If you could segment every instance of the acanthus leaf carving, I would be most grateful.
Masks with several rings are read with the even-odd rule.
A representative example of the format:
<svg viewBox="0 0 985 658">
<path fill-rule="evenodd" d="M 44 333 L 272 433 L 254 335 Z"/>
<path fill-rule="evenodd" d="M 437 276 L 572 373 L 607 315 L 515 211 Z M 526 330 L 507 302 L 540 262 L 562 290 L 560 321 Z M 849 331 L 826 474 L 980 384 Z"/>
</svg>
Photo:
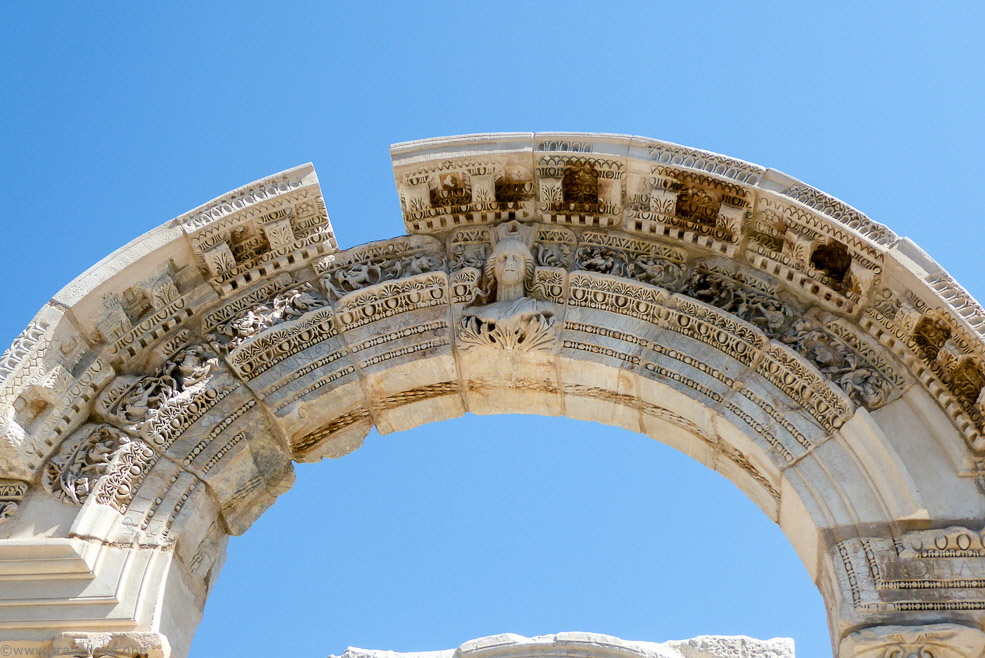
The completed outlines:
<svg viewBox="0 0 985 658">
<path fill-rule="evenodd" d="M 801 310 L 791 303 L 780 299 L 774 294 L 739 275 L 704 266 L 700 266 L 693 271 L 683 290 L 684 294 L 728 312 L 755 326 L 771 337 L 782 334 L 800 314 Z"/>
<path fill-rule="evenodd" d="M 539 300 L 531 296 L 535 266 L 534 257 L 529 246 L 533 239 L 533 229 L 510 221 L 495 228 L 498 240 L 484 266 L 484 279 L 490 290 L 485 291 L 487 297 L 493 296 L 494 301 L 466 308 L 459 323 L 458 336 L 462 349 L 466 350 L 479 346 L 490 347 L 510 352 L 550 349 L 556 341 L 556 322 L 557 310 L 552 302 Z"/>
<path fill-rule="evenodd" d="M 331 299 L 336 301 L 349 294 L 380 283 L 446 270 L 447 266 L 440 242 L 433 238 L 422 236 L 410 236 L 379 243 L 372 243 L 330 256 L 317 263 L 315 268 L 321 279 L 322 286 Z"/>
</svg>

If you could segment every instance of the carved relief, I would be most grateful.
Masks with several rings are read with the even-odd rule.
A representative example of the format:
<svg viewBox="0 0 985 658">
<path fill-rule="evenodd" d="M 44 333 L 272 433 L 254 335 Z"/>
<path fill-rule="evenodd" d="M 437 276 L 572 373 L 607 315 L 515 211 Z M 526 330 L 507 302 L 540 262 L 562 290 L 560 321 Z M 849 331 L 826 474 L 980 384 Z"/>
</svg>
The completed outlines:
<svg viewBox="0 0 985 658">
<path fill-rule="evenodd" d="M 5 521 L 15 515 L 23 498 L 27 492 L 30 483 L 14 479 L 0 479 L 0 526 Z"/>
<path fill-rule="evenodd" d="M 746 251 L 755 266 L 790 282 L 831 308 L 850 313 L 869 293 L 881 273 L 884 254 L 852 231 L 824 220 L 813 211 L 768 195 L 762 195 L 759 199 L 757 212 L 750 224 Z"/>
<path fill-rule="evenodd" d="M 985 389 L 985 378 L 981 357 L 974 353 L 965 331 L 953 320 L 942 311 L 928 308 L 919 300 L 913 300 L 906 304 L 898 315 L 903 315 L 911 327 L 910 344 L 916 354 L 942 383 L 963 414 L 974 429 L 976 435 L 970 439 L 977 440 L 985 430 L 985 401 L 982 396 Z"/>
<path fill-rule="evenodd" d="M 581 236 L 581 241 L 574 258 L 574 267 L 582 270 L 625 277 L 676 291 L 680 288 L 688 272 L 685 262 L 687 256 L 683 250 L 617 233 L 604 233 L 586 230 Z"/>
<path fill-rule="evenodd" d="M 459 160 L 445 161 L 422 168 L 414 167 L 398 175 L 398 186 L 405 223 L 412 233 L 442 231 L 464 223 L 472 223 L 476 217 L 481 221 L 492 221 L 527 214 L 526 203 L 533 196 L 533 182 L 531 173 L 527 167 L 513 164 L 502 158 L 483 160 Z"/>
<path fill-rule="evenodd" d="M 384 282 L 444 270 L 445 264 L 440 243 L 432 238 L 417 237 L 397 239 L 382 243 L 375 243 L 330 256 L 316 264 L 315 270 L 321 277 L 321 283 L 332 299 L 339 299 L 350 293 Z"/>
<path fill-rule="evenodd" d="M 459 326 L 458 337 L 461 347 L 466 350 L 478 346 L 492 347 L 511 352 L 549 349 L 555 343 L 555 324 L 557 311 L 553 303 L 529 297 L 534 271 L 534 258 L 528 246 L 533 237 L 531 229 L 514 222 L 496 227 L 498 240 L 484 267 L 485 281 L 493 288 L 487 292 L 495 301 L 465 309 Z"/>
<path fill-rule="evenodd" d="M 469 227 L 458 229 L 451 233 L 446 243 L 450 260 L 449 265 L 449 271 L 453 272 L 466 268 L 481 270 L 483 267 L 492 243 L 491 230 L 487 227 Z"/>
<path fill-rule="evenodd" d="M 555 155 L 540 157 L 537 164 L 540 209 L 547 222 L 561 222 L 586 223 L 596 226 L 607 226 L 617 221 L 607 217 L 622 214 L 621 200 L 625 165 L 617 160 L 609 160 L 596 157 Z M 575 221 L 569 218 L 592 216 L 587 222 Z"/>
<path fill-rule="evenodd" d="M 562 227 L 540 225 L 537 230 L 536 241 L 534 246 L 535 264 L 539 267 L 561 268 L 566 269 L 572 265 L 572 258 L 578 243 L 578 238 L 574 232 Z"/>
<path fill-rule="evenodd" d="M 756 185 L 765 170 L 759 166 L 718 154 L 691 148 L 665 143 L 653 143 L 646 146 L 648 159 L 659 163 L 699 170 L 750 185 Z"/>
<path fill-rule="evenodd" d="M 276 325 L 299 318 L 308 312 L 327 306 L 328 302 L 318 293 L 310 283 L 303 283 L 276 293 L 262 303 L 242 311 L 232 318 L 217 326 L 207 337 L 220 354 L 226 354 L 245 341 Z"/>
<path fill-rule="evenodd" d="M 135 379 L 119 378 L 117 384 L 111 387 L 101 395 L 97 403 L 97 411 L 103 417 L 125 426 L 135 427 L 150 419 L 166 405 L 175 400 L 188 399 L 193 392 L 203 388 L 218 366 L 218 359 L 202 345 L 191 345 L 181 350 L 157 369 L 154 374 Z"/>
<path fill-rule="evenodd" d="M 253 191 L 246 191 L 228 201 L 220 203 L 197 216 L 182 218 L 181 222 L 190 235 L 193 248 L 203 271 L 223 295 L 250 283 L 254 276 L 251 272 L 262 267 L 264 276 L 283 270 L 292 269 L 299 263 L 335 249 L 335 239 L 323 201 L 315 188 L 302 184 L 300 177 Z"/>
<path fill-rule="evenodd" d="M 40 345 L 43 340 L 48 326 L 42 322 L 32 321 L 14 340 L 12 344 L 0 356 L 0 381 L 5 385 L 18 383 L 10 380 L 15 371 L 21 369 L 35 348 Z"/>
<path fill-rule="evenodd" d="M 794 322 L 789 332 L 778 337 L 780 341 L 790 346 L 814 364 L 824 376 L 839 386 L 855 404 L 870 409 L 878 408 L 887 402 L 902 381 L 891 373 L 868 364 L 863 356 L 846 342 L 828 330 L 814 316 L 804 316 Z"/>
<path fill-rule="evenodd" d="M 928 276 L 927 282 L 937 294 L 948 303 L 950 307 L 976 331 L 980 334 L 985 335 L 985 309 L 965 291 L 966 290 L 945 272 Z"/>
<path fill-rule="evenodd" d="M 954 624 L 929 624 L 910 626 L 881 626 L 863 629 L 850 634 L 842 640 L 839 655 L 855 658 L 980 658 L 985 647 L 985 633 L 978 629 Z"/>
<path fill-rule="evenodd" d="M 728 312 L 755 326 L 771 337 L 781 334 L 801 312 L 792 302 L 781 301 L 765 283 L 741 274 L 702 265 L 695 269 L 683 290 L 684 294 Z"/>
<path fill-rule="evenodd" d="M 66 434 L 79 426 L 88 414 L 90 402 L 96 393 L 115 373 L 74 329 L 57 321 L 57 317 L 46 308 L 0 359 L 0 476 L 22 480 L 32 480 L 37 470 Z"/>
<path fill-rule="evenodd" d="M 631 231 L 670 236 L 669 227 L 675 227 L 731 245 L 738 243 L 750 204 L 746 197 L 746 191 L 740 186 L 694 172 L 663 166 L 653 166 L 648 172 L 634 176 L 630 202 L 626 215 L 626 227 Z"/>
<path fill-rule="evenodd" d="M 63 443 L 58 452 L 46 465 L 42 475 L 42 484 L 47 491 L 60 501 L 81 505 L 95 492 L 99 503 L 110 505 L 122 512 L 126 510 L 136 490 L 150 466 L 156 459 L 155 453 L 144 443 L 111 426 L 105 425 L 87 425 Z"/>
<path fill-rule="evenodd" d="M 582 273 L 573 273 L 570 278 L 568 289 L 568 302 L 569 306 L 608 311 L 647 322 L 657 323 L 668 314 L 664 306 L 671 296 L 665 291 L 632 281 L 612 277 Z"/>
<path fill-rule="evenodd" d="M 491 229 L 485 226 L 456 229 L 450 234 L 446 242 L 446 248 L 450 258 L 449 267 L 452 304 L 472 304 L 482 293 L 482 272 L 492 244 Z"/>
<path fill-rule="evenodd" d="M 173 655 L 169 644 L 165 636 L 155 633 L 132 632 L 120 633 L 95 633 L 67 632 L 56 635 L 48 654 L 49 658 L 63 657 L 68 658 L 169 658 Z"/>
<path fill-rule="evenodd" d="M 805 186 L 793 186 L 784 191 L 784 195 L 797 201 L 812 209 L 822 213 L 831 218 L 862 234 L 874 242 L 885 245 L 891 243 L 896 237 L 888 228 L 873 221 L 863 214 L 848 205 L 813 188 Z"/>
<path fill-rule="evenodd" d="M 907 532 L 902 535 L 899 550 L 899 558 L 985 558 L 985 544 L 983 544 L 983 531 L 976 531 L 958 525 L 937 530 L 924 530 Z"/>
<path fill-rule="evenodd" d="M 842 611 L 842 618 L 851 617 L 853 610 L 881 612 L 968 613 L 985 611 L 985 579 L 982 575 L 985 564 L 985 554 L 982 550 L 979 531 L 961 527 L 951 527 L 938 530 L 910 531 L 897 538 L 882 536 L 851 539 L 837 543 L 830 553 L 835 570 L 835 576 L 850 608 Z"/>
</svg>

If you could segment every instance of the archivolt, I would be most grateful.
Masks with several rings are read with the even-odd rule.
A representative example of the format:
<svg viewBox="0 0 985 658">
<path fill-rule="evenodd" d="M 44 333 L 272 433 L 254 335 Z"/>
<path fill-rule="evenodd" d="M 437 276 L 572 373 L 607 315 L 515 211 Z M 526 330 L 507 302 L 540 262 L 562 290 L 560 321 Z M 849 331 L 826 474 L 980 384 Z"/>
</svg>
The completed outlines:
<svg viewBox="0 0 985 658">
<path fill-rule="evenodd" d="M 373 425 L 385 433 L 463 414 L 521 411 L 594 420 L 641 432 L 678 448 L 733 480 L 785 531 L 826 598 L 834 641 L 844 656 L 925 646 L 973 656 L 985 603 L 985 546 L 982 541 L 983 373 L 985 312 L 920 249 L 842 203 L 780 173 L 717 155 L 646 139 L 615 136 L 509 134 L 428 140 L 392 147 L 407 236 L 338 251 L 312 167 L 303 166 L 236 190 L 158 228 L 91 269 L 49 303 L 0 360 L 0 578 L 19 583 L 0 610 L 0 637 L 59 650 L 184 654 L 229 535 L 242 533 L 292 482 L 292 462 L 342 456 L 357 447 Z"/>
</svg>

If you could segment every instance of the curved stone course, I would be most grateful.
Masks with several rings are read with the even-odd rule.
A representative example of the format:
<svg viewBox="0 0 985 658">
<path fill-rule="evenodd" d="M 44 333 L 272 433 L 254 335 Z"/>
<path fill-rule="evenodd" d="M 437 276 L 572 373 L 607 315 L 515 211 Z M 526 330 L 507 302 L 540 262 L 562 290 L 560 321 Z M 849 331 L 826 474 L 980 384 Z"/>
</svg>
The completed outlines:
<svg viewBox="0 0 985 658">
<path fill-rule="evenodd" d="M 580 632 L 567 632 L 530 638 L 512 634 L 502 634 L 469 641 L 455 649 L 440 651 L 414 652 L 400 652 L 360 649 L 351 646 L 341 655 L 332 658 L 576 658 L 794 658 L 793 641 L 787 638 L 775 638 L 763 641 L 743 636 L 701 636 L 686 640 L 659 643 L 626 641 L 612 636 Z"/>
<path fill-rule="evenodd" d="M 231 534 L 241 534 L 293 481 L 292 462 L 343 456 L 357 448 L 373 426 L 384 434 L 460 415 L 518 412 L 560 415 L 617 425 L 668 443 L 729 478 L 782 527 L 826 599 L 834 648 L 844 657 L 913 647 L 971 657 L 985 616 L 984 479 L 985 467 L 985 312 L 926 253 L 849 206 L 779 172 L 703 151 L 630 136 L 555 133 L 469 135 L 392 146 L 395 178 L 408 235 L 339 251 L 312 166 L 304 165 L 229 193 L 144 235 L 84 273 L 47 304 L 0 359 L 0 640 L 51 650 L 76 641 L 113 656 L 135 642 L 152 655 L 184 655 Z"/>
</svg>

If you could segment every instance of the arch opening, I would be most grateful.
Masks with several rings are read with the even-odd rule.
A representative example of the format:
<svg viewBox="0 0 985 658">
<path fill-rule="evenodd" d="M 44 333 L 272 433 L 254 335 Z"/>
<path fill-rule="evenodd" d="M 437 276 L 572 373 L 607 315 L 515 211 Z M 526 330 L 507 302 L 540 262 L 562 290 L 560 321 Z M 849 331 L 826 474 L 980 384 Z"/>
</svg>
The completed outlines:
<svg viewBox="0 0 985 658">
<path fill-rule="evenodd" d="M 800 655 L 830 652 L 821 600 L 784 536 L 732 484 L 681 453 L 618 428 L 560 418 L 532 416 L 466 416 L 382 437 L 371 433 L 362 448 L 340 460 L 297 468 L 298 483 L 241 538 L 231 538 L 228 555 L 192 645 L 191 656 L 251 647 L 273 648 L 279 641 L 267 635 L 273 609 L 279 637 L 299 637 L 298 653 L 340 653 L 348 645 L 409 651 L 461 644 L 464 640 L 508 631 L 528 636 L 574 628 L 637 639 L 668 639 L 710 633 L 795 636 Z M 279 556 L 263 582 L 278 583 L 261 608 L 256 605 L 249 573 L 260 556 Z M 251 629 L 227 644 L 222 629 L 231 624 Z M 721 623 L 731 607 L 744 611 L 730 625 Z M 299 538 L 286 553 L 279 538 L 288 534 Z M 212 616 L 228 600 L 234 616 Z M 299 514 L 308 520 L 302 529 L 291 523 Z"/>
<path fill-rule="evenodd" d="M 242 534 L 293 482 L 293 464 L 349 454 L 373 428 L 385 434 L 464 415 L 518 411 L 602 422 L 660 439 L 728 477 L 780 526 L 824 597 L 834 647 L 840 657 L 929 650 L 971 657 L 985 641 L 984 487 L 985 311 L 918 248 L 845 204 L 778 172 L 717 155 L 637 137 L 503 134 L 429 140 L 392 147 L 395 176 L 408 235 L 339 251 L 311 165 L 305 165 L 234 191 L 159 227 L 93 268 L 52 299 L 0 360 L 0 578 L 11 584 L 0 612 L 0 637 L 42 650 L 182 655 L 219 568 L 227 536 Z"/>
</svg>

